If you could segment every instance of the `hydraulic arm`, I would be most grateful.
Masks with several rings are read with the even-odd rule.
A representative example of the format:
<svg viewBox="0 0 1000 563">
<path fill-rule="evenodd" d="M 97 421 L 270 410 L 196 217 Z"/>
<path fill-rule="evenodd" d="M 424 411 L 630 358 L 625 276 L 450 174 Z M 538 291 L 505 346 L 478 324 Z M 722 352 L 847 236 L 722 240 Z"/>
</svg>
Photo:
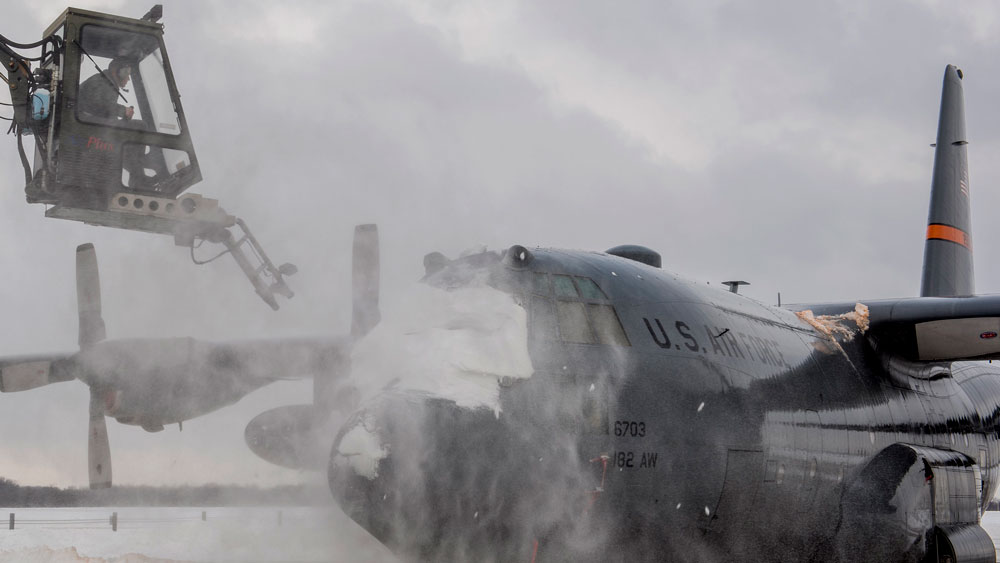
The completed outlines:
<svg viewBox="0 0 1000 563">
<path fill-rule="evenodd" d="M 6 46 L 6 41 L 0 44 L 0 59 L 6 71 L 5 82 L 7 83 L 14 113 L 12 120 L 12 127 L 25 127 L 27 123 L 30 93 L 29 92 L 33 79 L 30 73 L 30 63 Z"/>
</svg>

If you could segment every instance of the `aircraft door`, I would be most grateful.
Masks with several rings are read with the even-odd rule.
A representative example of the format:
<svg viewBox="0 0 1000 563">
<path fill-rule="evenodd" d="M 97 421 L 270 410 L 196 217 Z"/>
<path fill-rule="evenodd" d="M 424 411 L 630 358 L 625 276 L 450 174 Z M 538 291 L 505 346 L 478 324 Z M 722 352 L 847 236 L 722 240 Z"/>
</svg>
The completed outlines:
<svg viewBox="0 0 1000 563">
<path fill-rule="evenodd" d="M 597 381 L 591 384 L 583 384 L 578 387 L 583 391 L 580 399 L 581 415 L 580 452 L 589 467 L 593 486 L 591 503 L 597 502 L 604 491 L 614 464 L 611 451 L 610 424 L 608 413 L 608 387 L 605 381 Z"/>
<path fill-rule="evenodd" d="M 524 406 L 524 421 L 534 432 L 541 428 L 548 428 L 544 441 L 561 450 L 575 452 L 581 483 L 584 489 L 578 492 L 587 495 L 589 506 L 599 502 L 607 485 L 616 477 L 616 468 L 609 430 L 608 403 L 608 385 L 599 378 L 583 376 L 577 378 L 567 372 L 559 373 L 536 373 L 531 381 L 512 388 L 512 392 L 518 394 L 519 404 Z M 527 421 L 536 415 L 543 424 Z"/>
<path fill-rule="evenodd" d="M 747 450 L 729 449 L 727 453 L 725 477 L 720 497 L 706 525 L 706 531 L 722 532 L 745 523 L 747 519 L 755 518 L 756 514 L 755 508 L 758 487 L 763 480 L 764 466 L 764 452 L 759 450 Z"/>
</svg>

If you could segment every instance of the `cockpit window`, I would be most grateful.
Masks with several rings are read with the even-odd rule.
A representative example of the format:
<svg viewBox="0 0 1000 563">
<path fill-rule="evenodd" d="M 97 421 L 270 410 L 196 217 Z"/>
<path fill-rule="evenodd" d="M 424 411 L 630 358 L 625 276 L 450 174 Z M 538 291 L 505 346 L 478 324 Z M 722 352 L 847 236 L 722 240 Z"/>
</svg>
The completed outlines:
<svg viewBox="0 0 1000 563">
<path fill-rule="evenodd" d="M 583 303 L 577 302 L 557 301 L 557 312 L 559 329 L 562 340 L 569 342 L 590 344 L 595 343 L 595 339 L 589 325 L 585 309 Z"/>
<path fill-rule="evenodd" d="M 553 275 L 552 278 L 556 297 L 563 298 L 578 298 L 577 291 L 570 276 L 564 275 Z"/>
<path fill-rule="evenodd" d="M 548 340 L 554 340 L 558 338 L 555 311 L 551 299 L 535 296 L 531 299 L 531 306 L 529 312 L 529 317 L 531 329 L 538 337 Z"/>
<path fill-rule="evenodd" d="M 538 295 L 549 295 L 550 293 L 548 278 L 548 274 L 537 272 L 535 272 L 532 277 L 531 281 L 532 285 L 532 293 Z"/>
<path fill-rule="evenodd" d="M 593 304 L 587 304 L 587 309 L 599 342 L 602 344 L 622 346 L 630 346 L 630 343 L 625 333 L 613 307 L 609 305 Z"/>
<path fill-rule="evenodd" d="M 163 54 L 157 49 L 139 61 L 138 70 L 142 79 L 143 89 L 146 94 L 146 98 L 152 128 L 161 133 L 176 135 L 180 133 L 180 123 L 171 98 L 164 67 Z"/>
<path fill-rule="evenodd" d="M 533 272 L 526 277 L 520 278 L 520 290 L 521 302 L 529 305 L 529 322 L 535 338 L 582 344 L 596 344 L 627 347 L 631 345 L 613 305 L 608 303 L 609 299 L 594 280 L 586 277 Z"/>
<path fill-rule="evenodd" d="M 81 59 L 76 109 L 77 117 L 82 121 L 123 128 L 150 131 L 172 135 L 181 134 L 180 122 L 168 84 L 163 56 L 158 39 L 152 35 L 86 24 L 81 31 L 80 53 Z"/>
<path fill-rule="evenodd" d="M 575 280 L 580 291 L 581 298 L 588 300 L 607 300 L 606 296 L 593 280 L 589 278 L 575 277 Z"/>
</svg>

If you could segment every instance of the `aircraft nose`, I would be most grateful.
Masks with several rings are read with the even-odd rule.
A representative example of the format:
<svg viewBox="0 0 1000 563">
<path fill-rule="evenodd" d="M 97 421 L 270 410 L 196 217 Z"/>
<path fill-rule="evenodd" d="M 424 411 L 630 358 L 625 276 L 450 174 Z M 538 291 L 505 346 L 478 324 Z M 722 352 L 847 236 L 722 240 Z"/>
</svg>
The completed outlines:
<svg viewBox="0 0 1000 563">
<path fill-rule="evenodd" d="M 549 425 L 540 424 L 527 413 L 497 415 L 492 409 L 459 407 L 455 402 L 424 395 L 399 393 L 383 397 L 351 416 L 340 430 L 331 450 L 327 476 L 333 497 L 348 516 L 383 543 L 424 560 L 519 560 L 538 537 L 547 537 L 551 545 L 563 545 L 564 522 L 590 522 L 585 516 L 591 510 L 593 489 L 591 464 L 581 465 L 574 443 L 552 443 Z M 477 559 L 469 554 L 486 554 Z"/>
<path fill-rule="evenodd" d="M 389 446 L 374 410 L 365 409 L 352 416 L 341 429 L 333 445 L 330 457 L 328 476 L 331 490 L 337 500 L 346 511 L 353 506 L 362 506 L 370 502 L 381 471 L 383 478 L 387 468 L 382 467 L 389 454 Z"/>
<path fill-rule="evenodd" d="M 429 522 L 450 518 L 483 526 L 489 514 L 501 507 L 490 495 L 496 490 L 516 490 L 518 476 L 534 474 L 524 470 L 524 463 L 504 463 L 510 455 L 533 459 L 525 452 L 517 453 L 510 442 L 510 436 L 492 410 L 461 408 L 451 401 L 432 398 L 422 394 L 392 393 L 384 396 L 352 415 L 341 428 L 331 450 L 328 469 L 328 481 L 334 499 L 351 518 L 378 538 L 391 543 L 400 537 L 412 539 L 436 525 Z"/>
<path fill-rule="evenodd" d="M 353 505 L 362 506 L 369 511 L 376 507 L 385 507 L 395 502 L 415 502 L 441 479 L 479 458 L 469 460 L 467 455 L 478 434 L 495 438 L 498 425 L 496 417 L 491 410 L 460 408 L 452 401 L 430 398 L 424 394 L 387 393 L 350 416 L 339 431 L 331 449 L 328 471 L 329 483 L 334 496 L 346 510 Z"/>
<path fill-rule="evenodd" d="M 328 482 L 334 498 L 346 513 L 364 527 L 369 528 L 383 517 L 383 513 L 400 500 L 401 488 L 407 481 L 400 482 L 398 476 L 401 472 L 410 475 L 411 481 L 420 482 L 421 467 L 410 467 L 415 463 L 419 464 L 420 457 L 413 448 L 433 448 L 422 441 L 424 408 L 420 397 L 386 396 L 353 414 L 340 429 L 331 449 L 328 468 Z"/>
<path fill-rule="evenodd" d="M 438 549 L 431 540 L 447 529 L 457 537 L 464 537 L 458 527 L 469 526 L 474 535 L 491 529 L 488 522 L 502 520 L 499 510 L 503 505 L 490 497 L 493 491 L 513 489 L 506 482 L 494 480 L 492 469 L 501 465 L 503 452 L 510 452 L 500 438 L 496 416 L 492 410 L 460 408 L 452 401 L 435 399 L 421 394 L 393 393 L 381 397 L 349 418 L 338 433 L 330 454 L 328 477 L 331 494 L 347 515 L 383 543 L 406 550 Z M 441 556 L 431 560 L 452 560 L 456 558 Z"/>
</svg>

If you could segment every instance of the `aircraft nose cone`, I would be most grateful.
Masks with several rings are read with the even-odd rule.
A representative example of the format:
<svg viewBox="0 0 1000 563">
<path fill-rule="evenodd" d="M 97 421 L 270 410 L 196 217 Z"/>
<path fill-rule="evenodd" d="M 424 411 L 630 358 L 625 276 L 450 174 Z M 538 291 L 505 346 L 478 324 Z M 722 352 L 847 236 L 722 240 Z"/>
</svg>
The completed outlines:
<svg viewBox="0 0 1000 563">
<path fill-rule="evenodd" d="M 528 415 L 499 415 L 491 409 L 459 407 L 456 403 L 419 394 L 389 394 L 351 416 L 341 429 L 332 447 L 327 474 L 332 494 L 344 512 L 381 542 L 421 560 L 519 560 L 534 539 L 543 536 L 559 538 L 566 516 L 576 523 L 587 512 L 593 489 L 589 463 L 581 469 L 574 445 L 551 443 L 550 426 L 539 424 Z M 441 537 L 451 538 L 442 544 Z"/>
<path fill-rule="evenodd" d="M 370 421 L 370 417 L 362 416 L 357 418 L 352 425 L 345 428 L 337 442 L 335 454 L 335 460 L 338 466 L 346 465 L 348 470 L 360 477 L 372 480 L 378 477 L 380 463 L 386 458 L 389 452 L 388 446 L 378 430 L 378 426 Z"/>
<path fill-rule="evenodd" d="M 410 481 L 399 481 L 399 461 L 418 460 L 420 456 L 414 455 L 413 447 L 430 448 L 421 442 L 422 424 L 422 410 L 419 398 L 387 396 L 353 414 L 341 427 L 331 449 L 328 468 L 328 482 L 334 498 L 345 512 L 361 525 L 373 533 L 373 527 L 399 498 L 402 484 L 421 480 L 420 468 L 405 467 L 401 470 L 411 476 Z"/>
<path fill-rule="evenodd" d="M 434 534 L 443 521 L 453 526 L 455 521 L 483 525 L 492 503 L 485 498 L 498 487 L 491 477 L 493 468 L 503 465 L 504 453 L 509 452 L 496 433 L 498 429 L 496 415 L 488 409 L 469 410 L 457 407 L 454 402 L 432 399 L 427 396 L 401 393 L 387 395 L 352 415 L 341 428 L 331 450 L 328 471 L 328 482 L 334 499 L 352 519 L 385 544 L 418 543 Z"/>
</svg>

